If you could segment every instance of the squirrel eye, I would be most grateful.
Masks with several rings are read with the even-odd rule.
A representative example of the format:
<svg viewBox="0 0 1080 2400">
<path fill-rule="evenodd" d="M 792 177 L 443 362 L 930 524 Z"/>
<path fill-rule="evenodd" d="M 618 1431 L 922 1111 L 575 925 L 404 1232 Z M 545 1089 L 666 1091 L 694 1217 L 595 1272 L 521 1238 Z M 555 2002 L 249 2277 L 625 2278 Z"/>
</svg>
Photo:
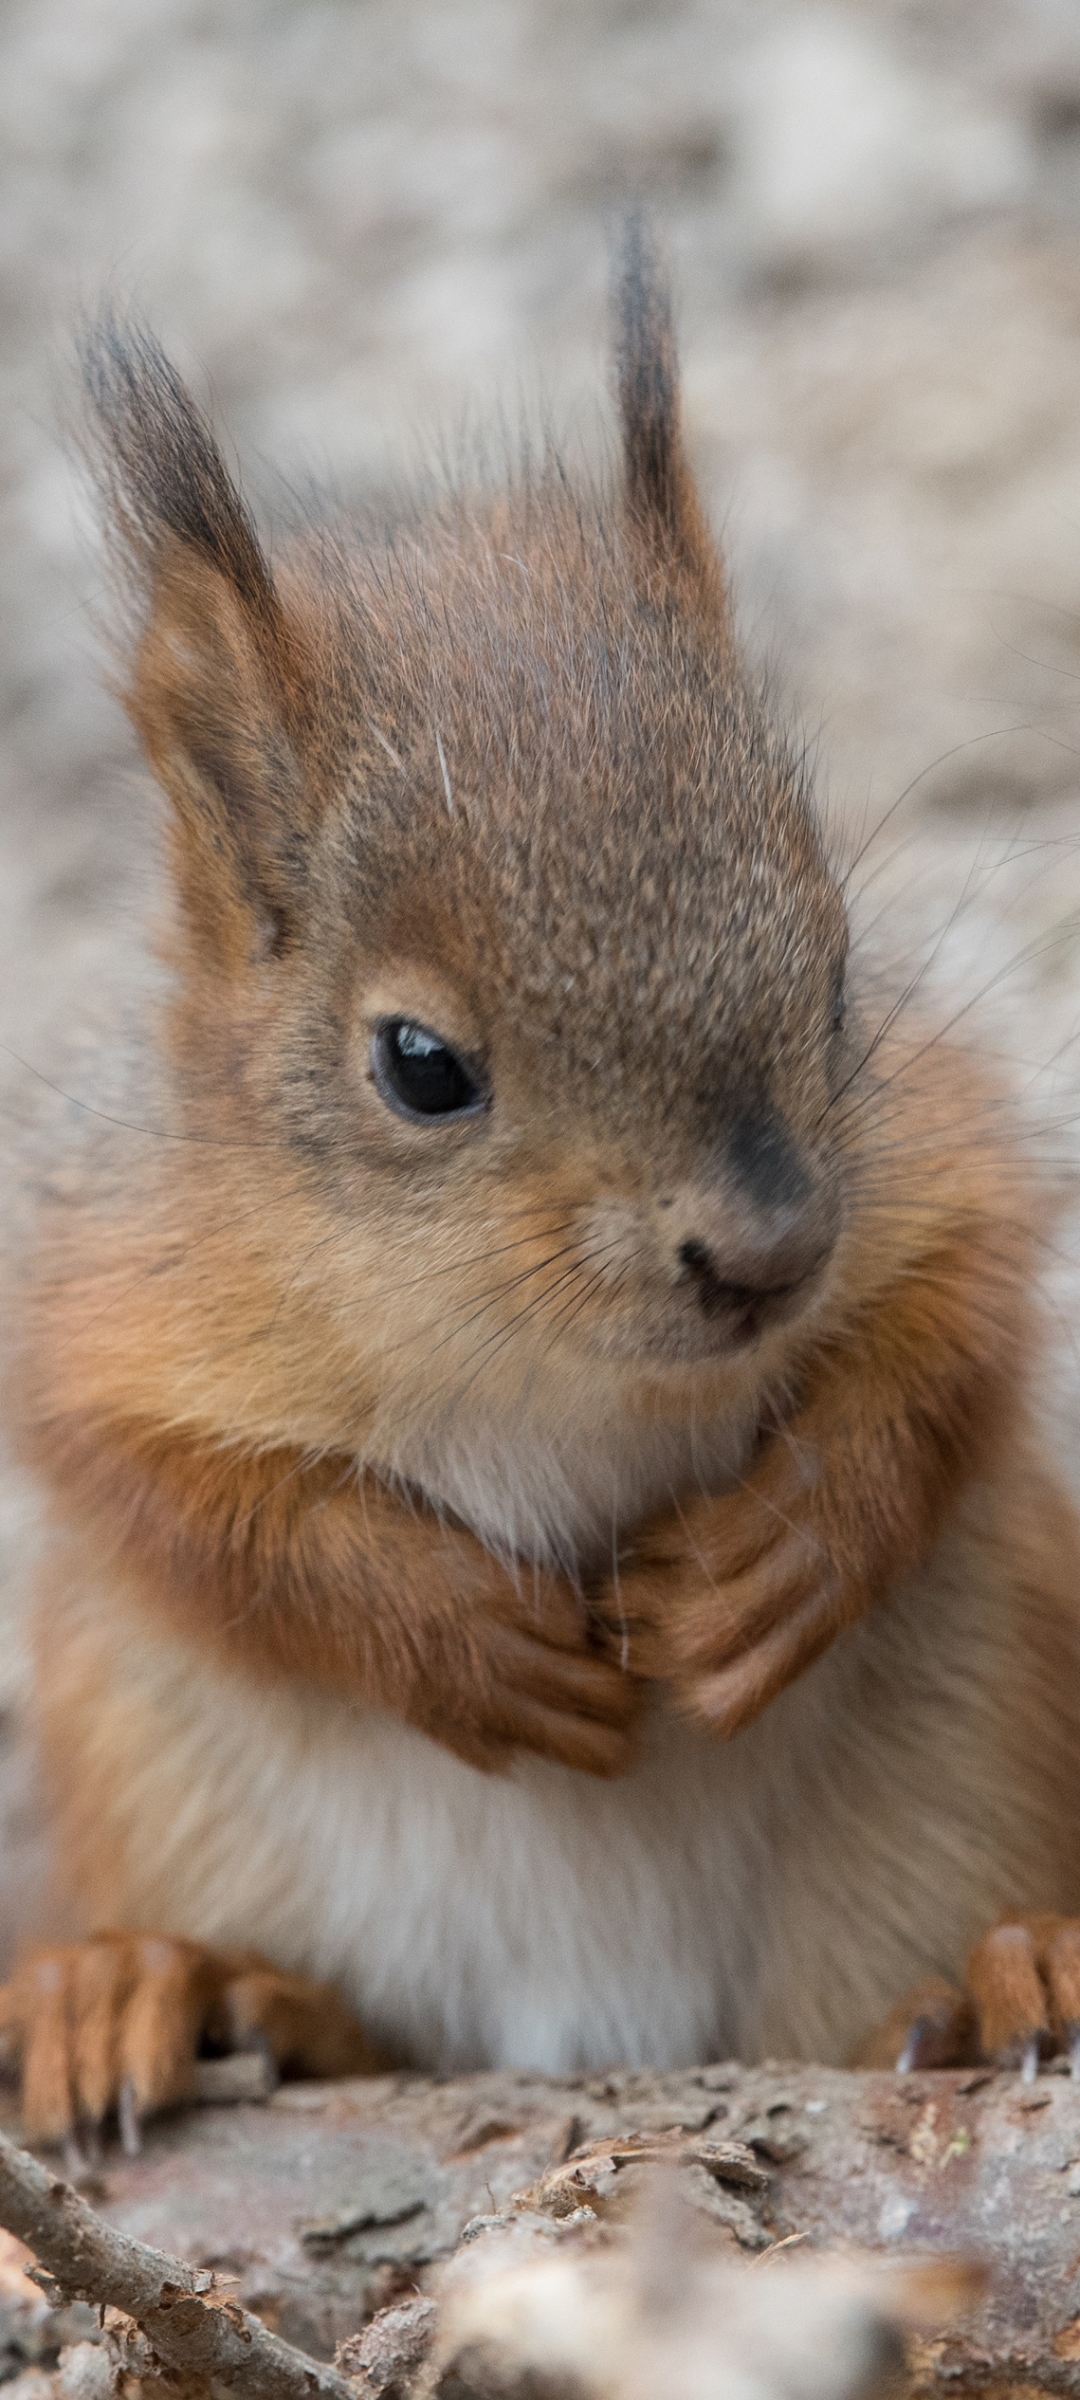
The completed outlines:
<svg viewBox="0 0 1080 2400">
<path fill-rule="evenodd" d="M 391 1019 L 377 1026 L 372 1043 L 372 1063 L 375 1080 L 383 1099 L 399 1113 L 411 1118 L 433 1118 L 475 1112 L 485 1104 L 486 1096 L 479 1083 L 454 1050 L 431 1030 L 411 1020 Z"/>
</svg>

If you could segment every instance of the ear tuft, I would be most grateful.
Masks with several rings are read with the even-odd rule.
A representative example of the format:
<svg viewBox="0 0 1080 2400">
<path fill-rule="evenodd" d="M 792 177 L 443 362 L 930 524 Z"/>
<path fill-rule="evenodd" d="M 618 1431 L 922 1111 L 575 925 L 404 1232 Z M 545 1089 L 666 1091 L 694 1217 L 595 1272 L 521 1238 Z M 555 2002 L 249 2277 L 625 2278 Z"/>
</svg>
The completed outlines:
<svg viewBox="0 0 1080 2400">
<path fill-rule="evenodd" d="M 271 619 L 277 614 L 276 596 L 251 518 L 229 475 L 209 425 L 163 350 L 146 328 L 107 312 L 83 338 L 81 352 L 84 384 L 91 412 L 87 449 L 107 508 L 110 532 L 123 564 L 138 584 L 152 586 L 166 550 L 175 544 L 215 569 L 250 611 Z"/>
<path fill-rule="evenodd" d="M 627 501 L 633 516 L 678 538 L 684 475 L 680 434 L 678 368 L 669 289 L 655 242 L 650 238 L 640 209 L 626 223 L 616 290 L 616 361 Z"/>
<path fill-rule="evenodd" d="M 151 334 L 107 315 L 83 342 L 82 356 L 91 416 L 86 446 L 104 503 L 105 525 L 128 615 L 123 681 L 124 701 L 159 781 L 171 801 L 171 853 L 190 932 L 207 956 L 238 960 L 268 948 L 281 950 L 302 902 L 304 849 L 314 809 L 304 763 L 316 687 L 311 647 L 293 601 L 287 609 L 278 594 L 248 511 L 228 472 L 209 424 Z"/>
<path fill-rule="evenodd" d="M 622 434 L 625 498 L 629 523 L 644 544 L 653 570 L 658 566 L 669 589 L 673 576 L 686 598 L 692 595 L 728 639 L 729 631 L 721 565 L 703 516 L 682 442 L 678 362 L 669 285 L 656 243 L 640 209 L 627 219 L 620 254 L 615 296 L 617 384 Z"/>
</svg>

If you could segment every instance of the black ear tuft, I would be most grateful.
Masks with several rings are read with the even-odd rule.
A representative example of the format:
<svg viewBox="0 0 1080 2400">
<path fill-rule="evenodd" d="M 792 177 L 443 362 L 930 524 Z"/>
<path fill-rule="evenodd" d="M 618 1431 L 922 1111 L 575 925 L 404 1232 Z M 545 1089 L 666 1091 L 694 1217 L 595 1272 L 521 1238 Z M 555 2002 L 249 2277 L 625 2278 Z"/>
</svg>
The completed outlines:
<svg viewBox="0 0 1080 2400">
<path fill-rule="evenodd" d="M 627 503 L 634 517 L 677 542 L 682 532 L 686 477 L 680 438 L 678 368 L 669 289 L 658 252 L 640 210 L 635 210 L 626 223 L 616 288 L 616 363 L 622 430 Z"/>
<path fill-rule="evenodd" d="M 708 620 L 712 638 L 729 645 L 733 637 L 722 566 L 698 498 L 682 442 L 678 364 L 669 287 L 659 252 L 641 211 L 635 209 L 625 226 L 616 285 L 616 368 L 622 431 L 626 512 L 645 571 L 646 586 L 654 595 L 659 587 L 682 608 L 691 607 Z"/>
<path fill-rule="evenodd" d="M 251 517 L 227 471 L 209 425 L 163 350 L 146 328 L 107 312 L 82 339 L 81 357 L 90 418 L 86 448 L 107 508 L 111 535 L 123 570 L 139 585 L 152 584 L 166 548 L 177 544 L 216 569 L 250 611 L 268 618 L 276 613 L 276 597 Z"/>
<path fill-rule="evenodd" d="M 85 447 L 105 505 L 106 528 L 127 616 L 119 642 L 124 702 L 154 771 L 171 802 L 172 859 L 190 930 L 207 957 L 246 961 L 257 941 L 265 954 L 267 925 L 279 949 L 295 916 L 303 882 L 302 861 L 314 809 L 304 763 L 316 689 L 312 648 L 294 603 L 287 608 L 278 594 L 252 522 L 206 420 L 151 334 L 106 315 L 82 346 L 90 418 Z"/>
</svg>

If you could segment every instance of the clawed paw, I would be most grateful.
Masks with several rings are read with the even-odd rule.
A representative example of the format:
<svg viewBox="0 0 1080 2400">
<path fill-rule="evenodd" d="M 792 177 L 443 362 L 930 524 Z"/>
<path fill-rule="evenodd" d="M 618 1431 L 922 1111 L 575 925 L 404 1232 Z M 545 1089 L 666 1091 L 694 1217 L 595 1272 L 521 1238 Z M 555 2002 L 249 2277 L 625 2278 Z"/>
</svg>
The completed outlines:
<svg viewBox="0 0 1080 2400">
<path fill-rule="evenodd" d="M 730 1736 L 750 1722 L 828 1647 L 842 1627 L 861 1613 L 867 1596 L 855 1573 L 845 1573 L 808 1517 L 808 1486 L 774 1470 L 767 1486 L 763 1477 L 738 1493 L 694 1503 L 636 1536 L 604 1603 L 612 1640 L 622 1620 L 632 1670 L 666 1682 L 684 1716 L 711 1731 Z"/>
<path fill-rule="evenodd" d="M 974 1950 L 967 1964 L 966 1985 L 975 2013 L 981 2055 L 1002 2064 L 1018 2066 L 1025 2081 L 1034 2079 L 1041 2057 L 1063 2053 L 1069 2058 L 1072 2075 L 1080 2080 L 1080 1920 L 1042 1914 L 999 1924 Z"/>
<path fill-rule="evenodd" d="M 1043 2058 L 1067 2056 L 1073 2078 L 1080 2081 L 1080 1920 L 1047 1913 L 1006 1917 L 983 1938 L 969 1956 L 962 1987 L 936 1979 L 912 1991 L 860 2050 L 853 2063 L 862 2066 L 895 2066 L 899 2071 L 986 2063 L 1019 2070 L 1022 2080 L 1033 2081 Z"/>
<path fill-rule="evenodd" d="M 0 2039 L 7 2062 L 19 2074 L 25 2139 L 35 2143 L 63 2145 L 69 2166 L 76 2171 L 97 2146 L 105 2123 L 115 2117 L 125 2151 L 138 2151 L 142 2119 L 191 2097 L 197 2056 L 259 2047 L 281 2068 L 322 2075 L 367 2072 L 380 2063 L 361 2029 L 332 1990 L 302 1977 L 282 1974 L 257 1954 L 219 1951 L 179 1937 L 104 1933 L 80 1943 L 36 1949 L 27 1955 L 0 1994 Z"/>
</svg>

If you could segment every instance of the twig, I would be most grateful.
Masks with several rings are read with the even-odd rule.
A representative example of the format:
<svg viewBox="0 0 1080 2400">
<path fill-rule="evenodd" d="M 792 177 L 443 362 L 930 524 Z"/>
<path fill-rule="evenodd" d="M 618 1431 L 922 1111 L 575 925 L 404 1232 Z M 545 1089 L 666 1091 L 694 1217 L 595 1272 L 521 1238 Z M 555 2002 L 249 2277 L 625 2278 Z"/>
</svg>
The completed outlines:
<svg viewBox="0 0 1080 2400">
<path fill-rule="evenodd" d="M 0 2224 L 27 2244 L 67 2298 L 116 2307 L 135 2320 L 166 2367 L 183 2376 L 186 2390 L 206 2392 L 212 2400 L 241 2388 L 251 2400 L 355 2400 L 355 2389 L 333 2369 L 301 2353 L 232 2301 L 211 2297 L 212 2277 L 126 2236 L 103 2221 L 70 2185 L 0 2134 Z"/>
</svg>

